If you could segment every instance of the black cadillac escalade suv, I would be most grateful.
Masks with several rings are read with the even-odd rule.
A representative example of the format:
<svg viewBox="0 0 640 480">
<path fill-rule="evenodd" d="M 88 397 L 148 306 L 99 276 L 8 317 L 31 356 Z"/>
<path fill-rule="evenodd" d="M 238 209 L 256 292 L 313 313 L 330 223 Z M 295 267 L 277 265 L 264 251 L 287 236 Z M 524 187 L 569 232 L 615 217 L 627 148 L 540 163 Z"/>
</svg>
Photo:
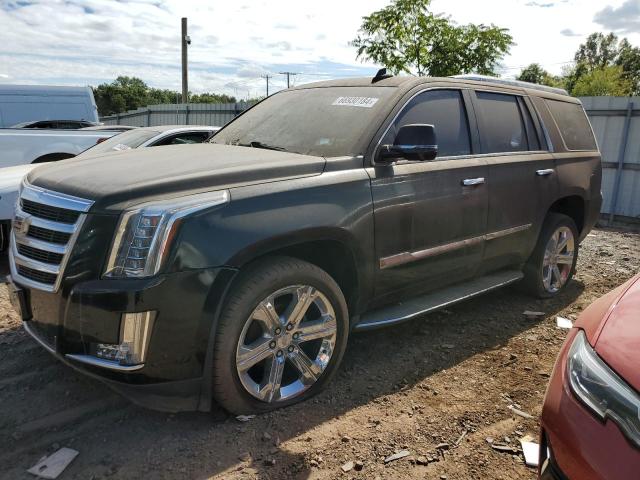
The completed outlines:
<svg viewBox="0 0 640 480">
<path fill-rule="evenodd" d="M 306 85 L 272 95 L 228 124 L 208 144 L 144 149 L 46 165 L 33 170 L 23 184 L 13 226 L 10 251 L 11 293 L 29 334 L 60 360 L 106 382 L 138 403 L 164 410 L 210 409 L 213 399 L 234 413 L 255 413 L 302 401 L 320 390 L 337 370 L 351 332 L 395 325 L 455 302 L 517 281 L 536 296 L 551 297 L 563 289 L 574 272 L 579 244 L 597 220 L 601 203 L 601 159 L 589 122 L 579 101 L 560 90 L 487 78 L 402 78 L 381 74 L 372 79 L 351 79 Z"/>
</svg>

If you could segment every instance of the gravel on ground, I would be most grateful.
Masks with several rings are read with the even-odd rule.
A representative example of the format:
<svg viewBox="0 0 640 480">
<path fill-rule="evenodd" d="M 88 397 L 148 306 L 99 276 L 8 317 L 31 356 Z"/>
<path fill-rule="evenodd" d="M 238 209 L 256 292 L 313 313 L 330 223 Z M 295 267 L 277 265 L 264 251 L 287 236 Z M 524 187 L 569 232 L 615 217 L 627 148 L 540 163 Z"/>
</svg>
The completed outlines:
<svg viewBox="0 0 640 480">
<path fill-rule="evenodd" d="M 526 434 L 538 439 L 538 420 L 545 390 L 557 353 L 568 331 L 556 328 L 557 314 L 574 320 L 587 305 L 640 271 L 640 234 L 599 229 L 592 232 L 582 244 L 576 278 L 557 299 L 535 300 L 512 287 L 497 291 L 391 329 L 353 335 L 340 372 L 326 391 L 308 402 L 240 422 L 217 407 L 212 413 L 161 414 L 135 406 L 95 380 L 83 376 L 55 360 L 22 330 L 20 321 L 9 305 L 6 287 L 0 286 L 0 455 L 0 478 L 33 479 L 25 470 L 63 446 L 81 452 L 59 479 L 155 478 L 294 479 L 535 479 L 536 470 L 525 466 L 518 440 Z M 489 441 L 514 447 L 509 451 L 494 451 Z M 526 310 L 544 312 L 541 316 L 523 316 Z M 532 419 L 518 415 L 512 408 L 532 415 Z"/>
</svg>

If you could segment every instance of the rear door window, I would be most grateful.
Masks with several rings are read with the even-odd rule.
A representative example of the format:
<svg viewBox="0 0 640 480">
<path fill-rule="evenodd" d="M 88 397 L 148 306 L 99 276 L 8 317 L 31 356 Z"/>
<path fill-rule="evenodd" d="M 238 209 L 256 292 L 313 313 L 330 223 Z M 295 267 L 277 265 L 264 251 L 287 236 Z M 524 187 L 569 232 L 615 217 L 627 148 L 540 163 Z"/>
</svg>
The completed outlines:
<svg viewBox="0 0 640 480">
<path fill-rule="evenodd" d="M 481 141 L 484 153 L 500 153 L 526 151 L 530 150 L 523 120 L 517 97 L 513 95 L 476 91 L 477 102 L 482 120 L 482 130 Z"/>
<path fill-rule="evenodd" d="M 468 119 L 461 94 L 458 90 L 431 90 L 419 94 L 413 98 L 399 115 L 383 139 L 381 144 L 392 144 L 400 127 L 410 124 L 429 124 L 434 125 L 438 147 L 438 157 L 458 156 L 471 154 Z"/>
<path fill-rule="evenodd" d="M 580 104 L 566 102 L 546 99 L 546 102 L 568 150 L 584 151 L 597 150 L 597 146 L 586 114 Z"/>
</svg>

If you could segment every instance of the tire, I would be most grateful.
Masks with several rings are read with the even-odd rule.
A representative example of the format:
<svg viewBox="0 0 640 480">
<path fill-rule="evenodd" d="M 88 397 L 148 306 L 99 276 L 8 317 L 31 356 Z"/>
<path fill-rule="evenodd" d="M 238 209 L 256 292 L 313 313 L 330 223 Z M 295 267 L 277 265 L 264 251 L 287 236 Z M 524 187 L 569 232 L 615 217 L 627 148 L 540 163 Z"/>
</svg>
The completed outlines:
<svg viewBox="0 0 640 480">
<path fill-rule="evenodd" d="M 223 309 L 214 340 L 213 381 L 213 398 L 224 408 L 234 414 L 255 414 L 269 411 L 303 401 L 319 392 L 333 377 L 342 359 L 347 343 L 349 328 L 348 310 L 343 293 L 330 275 L 315 265 L 291 257 L 274 257 L 256 263 L 241 273 Z M 281 379 L 280 389 L 276 380 L 279 374 Z M 328 336 L 312 339 L 321 334 Z"/>
<path fill-rule="evenodd" d="M 577 228 L 574 221 L 567 215 L 556 213 L 549 213 L 545 220 L 535 248 L 524 268 L 524 279 L 522 283 L 523 289 L 528 293 L 539 298 L 551 298 L 556 296 L 564 290 L 574 274 L 579 249 Z M 552 242 L 558 232 L 560 237 L 569 236 L 566 246 L 558 252 L 552 253 L 545 262 L 545 252 L 553 247 Z M 554 271 L 552 265 L 558 266 L 558 272 Z M 568 258 L 571 250 L 572 258 Z M 552 272 L 549 278 L 550 268 Z"/>
</svg>

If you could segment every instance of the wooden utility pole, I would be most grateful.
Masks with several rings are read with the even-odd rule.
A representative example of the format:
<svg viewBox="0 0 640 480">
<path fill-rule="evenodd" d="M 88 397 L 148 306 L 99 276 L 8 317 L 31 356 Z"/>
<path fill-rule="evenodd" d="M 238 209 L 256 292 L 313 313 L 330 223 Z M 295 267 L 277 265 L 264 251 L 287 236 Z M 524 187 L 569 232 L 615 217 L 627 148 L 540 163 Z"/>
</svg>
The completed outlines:
<svg viewBox="0 0 640 480">
<path fill-rule="evenodd" d="M 298 73 L 285 71 L 286 72 L 281 72 L 279 73 L 286 76 L 287 84 L 287 88 L 290 88 L 290 76 L 294 76 Z"/>
<path fill-rule="evenodd" d="M 262 79 L 263 77 L 266 81 L 266 95 L 268 98 L 269 94 L 269 80 L 274 77 L 273 76 L 268 74 L 264 74 L 266 75 L 262 75 Z"/>
<path fill-rule="evenodd" d="M 187 18 L 183 17 L 181 20 L 182 56 L 182 103 L 188 103 L 188 56 L 187 49 L 191 42 L 187 29 Z"/>
</svg>

